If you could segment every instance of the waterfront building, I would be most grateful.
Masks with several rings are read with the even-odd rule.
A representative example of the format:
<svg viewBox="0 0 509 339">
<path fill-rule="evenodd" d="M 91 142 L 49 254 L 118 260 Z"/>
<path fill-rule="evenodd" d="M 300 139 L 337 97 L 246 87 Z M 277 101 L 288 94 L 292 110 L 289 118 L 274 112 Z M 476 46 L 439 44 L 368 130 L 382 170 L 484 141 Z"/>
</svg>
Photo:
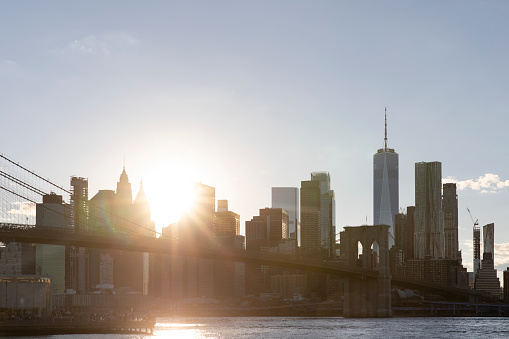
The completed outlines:
<svg viewBox="0 0 509 339">
<path fill-rule="evenodd" d="M 377 150 L 373 157 L 373 205 L 374 225 L 380 225 L 384 224 L 390 226 L 389 233 L 389 249 L 394 244 L 395 222 L 395 216 L 398 212 L 399 206 L 399 163 L 398 155 L 395 150 L 387 147 L 387 117 L 385 113 L 385 130 L 384 147 Z"/>
<path fill-rule="evenodd" d="M 456 193 L 456 183 L 447 183 L 443 185 L 443 193 L 442 206 L 444 218 L 444 227 L 445 249 L 445 258 L 453 260 L 461 260 L 461 256 L 459 251 L 458 236 L 458 197 Z"/>
<path fill-rule="evenodd" d="M 299 218 L 300 217 L 299 210 L 299 189 L 296 187 L 272 187 L 271 195 L 272 201 L 272 208 L 282 208 L 288 211 L 289 217 L 289 239 L 294 239 L 300 241 L 300 236 L 299 231 L 300 227 Z"/>
<path fill-rule="evenodd" d="M 51 276 L 51 284 L 53 293 L 65 293 L 65 269 L 66 265 L 65 246 L 60 245 L 40 244 L 36 244 L 36 275 L 47 275 Z M 69 206 L 63 203 L 62 196 L 54 193 L 43 196 L 43 202 L 36 204 L 36 225 L 39 227 L 49 227 L 66 228 L 70 227 L 70 210 Z"/>
<path fill-rule="evenodd" d="M 415 164 L 415 226 L 414 259 L 422 259 L 429 257 L 436 259 L 444 258 L 445 254 L 444 229 L 444 220 L 443 216 L 441 191 L 442 187 L 442 174 L 440 162 L 420 162 Z"/>
</svg>

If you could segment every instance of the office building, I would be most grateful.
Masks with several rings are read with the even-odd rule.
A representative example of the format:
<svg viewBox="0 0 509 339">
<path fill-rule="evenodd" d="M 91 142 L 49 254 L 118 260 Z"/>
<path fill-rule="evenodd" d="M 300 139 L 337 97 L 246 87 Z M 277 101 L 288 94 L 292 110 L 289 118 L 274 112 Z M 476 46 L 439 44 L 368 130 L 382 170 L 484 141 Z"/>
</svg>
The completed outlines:
<svg viewBox="0 0 509 339">
<path fill-rule="evenodd" d="M 441 177 L 442 179 L 441 162 L 420 162 L 415 164 L 415 231 L 414 254 L 415 259 L 423 259 L 427 257 L 438 259 L 444 258 L 445 254 L 444 225 L 444 221 L 442 207 L 442 198 L 441 194 L 442 184 Z"/>
<path fill-rule="evenodd" d="M 385 113 L 385 130 L 384 147 L 377 150 L 373 157 L 373 203 L 374 225 L 379 225 L 384 224 L 390 226 L 389 233 L 389 249 L 394 244 L 395 222 L 395 216 L 398 212 L 399 204 L 399 180 L 398 155 L 395 150 L 387 147 L 387 119 Z"/>
<path fill-rule="evenodd" d="M 289 235 L 288 229 L 289 219 L 288 212 L 282 208 L 265 208 L 259 210 L 259 216 L 254 216 L 250 221 L 246 221 L 246 249 L 251 250 L 267 249 L 274 246 L 278 247 L 281 241 L 288 239 Z"/>
<path fill-rule="evenodd" d="M 447 183 L 443 185 L 443 197 L 442 206 L 444 218 L 445 255 L 445 258 L 453 260 L 460 260 L 458 238 L 458 198 L 456 192 L 456 183 Z"/>
<path fill-rule="evenodd" d="M 272 208 L 282 208 L 288 211 L 289 217 L 289 239 L 294 239 L 299 240 L 300 236 L 299 232 L 300 226 L 299 220 L 300 216 L 299 209 L 299 189 L 296 187 L 272 187 Z"/>
</svg>

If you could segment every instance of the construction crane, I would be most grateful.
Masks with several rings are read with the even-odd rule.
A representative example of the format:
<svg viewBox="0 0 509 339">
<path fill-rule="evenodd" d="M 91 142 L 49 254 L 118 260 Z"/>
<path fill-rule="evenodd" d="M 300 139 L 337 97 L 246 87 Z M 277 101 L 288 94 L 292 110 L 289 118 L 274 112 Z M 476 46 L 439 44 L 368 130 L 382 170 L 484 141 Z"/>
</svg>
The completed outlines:
<svg viewBox="0 0 509 339">
<path fill-rule="evenodd" d="M 480 267 L 480 229 L 478 221 L 478 219 L 474 220 L 470 211 L 468 207 L 467 208 L 467 212 L 468 211 L 470 216 L 473 223 L 473 261 L 474 277 L 477 273 L 477 271 Z"/>
</svg>

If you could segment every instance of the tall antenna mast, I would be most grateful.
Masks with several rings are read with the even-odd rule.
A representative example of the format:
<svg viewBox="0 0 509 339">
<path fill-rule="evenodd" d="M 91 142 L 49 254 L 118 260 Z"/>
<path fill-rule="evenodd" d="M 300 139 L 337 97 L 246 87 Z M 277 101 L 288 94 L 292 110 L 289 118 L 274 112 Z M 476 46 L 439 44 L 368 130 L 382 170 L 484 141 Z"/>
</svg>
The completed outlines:
<svg viewBox="0 0 509 339">
<path fill-rule="evenodd" d="M 387 151 L 387 122 L 386 107 L 385 108 L 385 136 L 384 140 L 385 144 L 385 149 L 383 150 Z"/>
</svg>

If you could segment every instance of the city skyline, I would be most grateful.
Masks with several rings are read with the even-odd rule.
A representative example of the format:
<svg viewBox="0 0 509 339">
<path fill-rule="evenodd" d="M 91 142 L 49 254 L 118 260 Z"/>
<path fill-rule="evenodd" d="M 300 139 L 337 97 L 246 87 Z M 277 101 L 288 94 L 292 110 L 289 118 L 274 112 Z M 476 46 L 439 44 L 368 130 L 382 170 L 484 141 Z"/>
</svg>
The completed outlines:
<svg viewBox="0 0 509 339">
<path fill-rule="evenodd" d="M 472 270 L 472 224 L 466 207 L 481 224 L 496 223 L 495 264 L 500 271 L 509 265 L 509 216 L 505 207 L 509 198 L 509 167 L 502 148 L 506 144 L 507 108 L 507 38 L 503 33 L 509 24 L 504 19 L 509 5 L 501 1 L 433 3 L 326 1 L 318 5 L 306 2 L 250 3 L 220 2 L 173 3 L 155 2 L 150 6 L 123 1 L 120 16 L 118 3 L 90 2 L 72 5 L 59 1 L 52 7 L 35 2 L 13 3 L 0 0 L 0 28 L 9 33 L 0 49 L 0 86 L 5 126 L 13 126 L 1 134 L 2 153 L 67 188 L 71 175 L 89 178 L 90 196 L 103 189 L 114 189 L 124 161 L 135 196 L 141 180 L 158 229 L 177 220 L 168 213 L 168 205 L 176 205 L 179 199 L 169 195 L 187 181 L 198 181 L 216 188 L 216 198 L 229 200 L 229 209 L 240 215 L 242 233 L 245 221 L 256 215 L 259 209 L 270 206 L 271 186 L 296 187 L 314 171 L 329 171 L 336 196 L 336 232 L 346 225 L 372 224 L 372 155 L 381 145 L 380 130 L 385 105 L 390 119 L 391 143 L 399 153 L 399 208 L 414 205 L 414 164 L 423 161 L 442 161 L 443 180 L 453 176 L 458 182 L 459 240 L 465 266 Z"/>
</svg>

